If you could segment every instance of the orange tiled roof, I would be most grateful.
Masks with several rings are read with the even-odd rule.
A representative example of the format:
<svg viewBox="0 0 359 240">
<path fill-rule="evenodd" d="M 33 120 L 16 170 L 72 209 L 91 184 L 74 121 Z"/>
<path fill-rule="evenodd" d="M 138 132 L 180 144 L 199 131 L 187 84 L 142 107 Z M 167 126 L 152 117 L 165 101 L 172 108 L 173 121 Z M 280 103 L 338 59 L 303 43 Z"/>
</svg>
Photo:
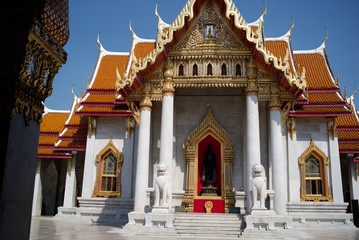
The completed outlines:
<svg viewBox="0 0 359 240">
<path fill-rule="evenodd" d="M 93 84 L 90 89 L 95 90 L 93 89 L 100 90 L 116 90 L 116 84 L 115 86 L 116 76 L 116 70 L 117 68 L 121 74 L 125 73 L 127 65 L 129 60 L 129 56 L 127 55 L 106 55 L 101 58 L 99 58 L 100 60 L 98 71 L 94 81 Z"/>
<path fill-rule="evenodd" d="M 354 153 L 359 153 L 359 143 L 339 143 L 339 151 L 342 153 L 349 153 L 347 152 Z"/>
<path fill-rule="evenodd" d="M 353 114 L 346 116 L 338 116 L 336 120 L 337 122 L 337 126 L 340 127 L 344 127 L 348 128 L 353 127 L 359 127 L 359 123 L 358 120 L 354 114 L 353 112 Z"/>
<path fill-rule="evenodd" d="M 69 156 L 65 153 L 54 153 L 54 145 L 58 138 L 58 136 L 62 129 L 69 115 L 69 112 L 49 112 L 44 115 L 42 121 L 40 125 L 40 133 L 38 143 L 39 143 L 38 148 L 38 158 L 68 158 Z"/>
<path fill-rule="evenodd" d="M 295 112 L 291 113 L 294 117 L 296 115 L 298 116 L 302 114 L 300 113 L 307 114 L 322 114 L 330 116 L 335 116 L 338 114 L 347 114 L 348 112 L 344 107 L 338 106 L 327 106 L 329 107 L 323 106 L 318 107 L 312 106 L 308 106 L 302 105 L 303 109 L 296 109 Z"/>
<path fill-rule="evenodd" d="M 294 58 L 296 63 L 300 68 L 305 67 L 307 84 L 308 89 L 327 89 L 338 88 L 334 84 L 330 73 L 327 66 L 325 57 L 319 53 L 295 53 Z"/>
<path fill-rule="evenodd" d="M 339 140 L 358 140 L 359 142 L 359 131 L 338 131 L 338 136 Z"/>
<path fill-rule="evenodd" d="M 58 138 L 58 134 L 50 135 L 44 135 L 40 133 L 39 141 L 38 142 L 39 146 L 48 145 L 53 146 L 56 142 Z"/>
<path fill-rule="evenodd" d="M 105 93 L 99 94 L 93 93 L 89 94 L 87 98 L 82 102 L 81 103 L 81 104 L 86 103 L 114 103 L 115 99 L 115 92 L 111 93 Z"/>
<path fill-rule="evenodd" d="M 85 150 L 86 148 L 86 141 L 81 141 L 65 140 L 61 140 L 57 146 L 56 145 L 56 149 L 61 150 Z"/>
<path fill-rule="evenodd" d="M 342 98 L 340 98 L 336 92 L 323 92 L 317 93 L 312 92 L 308 93 L 308 101 L 312 104 L 320 104 L 327 103 L 325 104 L 331 103 L 335 104 L 336 103 L 344 103 Z"/>
<path fill-rule="evenodd" d="M 88 115 L 94 114 L 92 115 L 94 116 L 101 115 L 101 114 L 117 116 L 129 116 L 133 114 L 126 109 L 117 109 L 113 106 L 84 106 L 79 110 L 79 114 Z"/>
<path fill-rule="evenodd" d="M 134 52 L 135 55 L 138 60 L 142 59 L 152 52 L 155 48 L 156 47 L 156 43 L 154 42 L 139 42 L 141 43 L 137 43 L 135 47 Z"/>
<path fill-rule="evenodd" d="M 87 129 L 82 129 L 70 128 L 72 129 L 67 129 L 67 130 L 63 135 L 59 137 L 60 139 L 65 138 L 72 138 L 76 139 L 81 138 L 86 139 L 87 135 Z"/>
<path fill-rule="evenodd" d="M 62 129 L 63 126 L 67 119 L 69 115 L 69 113 L 67 112 L 50 112 L 45 114 L 44 114 L 41 125 L 40 126 L 40 132 L 47 133 L 51 132 L 55 133 L 59 133 Z"/>
</svg>

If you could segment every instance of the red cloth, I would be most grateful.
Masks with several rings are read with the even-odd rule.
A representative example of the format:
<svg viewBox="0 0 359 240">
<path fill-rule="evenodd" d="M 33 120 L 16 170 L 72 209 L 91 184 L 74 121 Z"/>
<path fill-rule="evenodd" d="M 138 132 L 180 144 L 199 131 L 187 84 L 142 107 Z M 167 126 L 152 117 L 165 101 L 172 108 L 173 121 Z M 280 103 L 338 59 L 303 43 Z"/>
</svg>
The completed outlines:
<svg viewBox="0 0 359 240">
<path fill-rule="evenodd" d="M 206 213 L 205 207 L 205 203 L 210 200 L 213 204 L 212 213 L 224 213 L 224 200 L 216 199 L 194 199 L 194 212 L 201 213 Z"/>
</svg>

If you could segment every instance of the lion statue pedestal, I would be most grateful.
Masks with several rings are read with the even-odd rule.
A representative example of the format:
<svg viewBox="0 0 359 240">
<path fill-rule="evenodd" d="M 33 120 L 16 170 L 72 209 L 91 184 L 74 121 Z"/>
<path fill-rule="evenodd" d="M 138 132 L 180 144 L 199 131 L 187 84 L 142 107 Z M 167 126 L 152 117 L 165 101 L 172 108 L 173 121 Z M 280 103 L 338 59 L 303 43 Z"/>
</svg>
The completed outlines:
<svg viewBox="0 0 359 240">
<path fill-rule="evenodd" d="M 292 218 L 288 216 L 283 216 L 277 215 L 275 211 L 269 210 L 265 207 L 265 200 L 268 194 L 266 186 L 266 179 L 265 170 L 262 164 L 254 164 L 252 168 L 252 178 L 251 182 L 252 192 L 251 190 L 253 203 L 250 215 L 243 216 L 246 223 L 246 230 L 255 229 L 259 230 L 263 228 L 267 230 L 273 229 L 276 227 L 283 228 L 285 229 L 291 226 L 292 222 Z"/>
</svg>

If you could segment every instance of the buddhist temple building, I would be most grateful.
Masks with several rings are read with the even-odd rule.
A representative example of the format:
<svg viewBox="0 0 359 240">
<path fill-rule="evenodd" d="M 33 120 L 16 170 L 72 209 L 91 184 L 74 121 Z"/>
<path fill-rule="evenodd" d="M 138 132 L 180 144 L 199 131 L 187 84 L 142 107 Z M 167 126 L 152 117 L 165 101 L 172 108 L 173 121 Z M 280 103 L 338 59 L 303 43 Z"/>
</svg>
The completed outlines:
<svg viewBox="0 0 359 240">
<path fill-rule="evenodd" d="M 292 26 L 284 36 L 266 37 L 264 29 L 266 11 L 253 23 L 246 22 L 232 0 L 189 0 L 172 24 L 165 23 L 155 9 L 158 20 L 157 39 L 152 40 L 139 38 L 131 27 L 132 45 L 128 52 L 113 52 L 105 49 L 98 37 L 99 51 L 97 63 L 84 95 L 79 98 L 74 95 L 73 104 L 69 112 L 46 110 L 41 124 L 38 154 L 38 167 L 35 182 L 33 215 L 55 215 L 61 219 L 79 218 L 99 222 L 108 222 L 129 229 L 140 226 L 151 227 L 155 225 L 174 230 L 178 217 L 198 213 L 220 213 L 224 215 L 235 213 L 246 223 L 246 228 L 286 228 L 316 224 L 334 224 L 338 227 L 353 227 L 352 200 L 359 199 L 358 167 L 359 163 L 359 118 L 352 96 L 348 97 L 340 89 L 338 80 L 334 77 L 326 51 L 327 37 L 318 48 L 310 50 L 296 50 L 292 44 Z"/>
</svg>

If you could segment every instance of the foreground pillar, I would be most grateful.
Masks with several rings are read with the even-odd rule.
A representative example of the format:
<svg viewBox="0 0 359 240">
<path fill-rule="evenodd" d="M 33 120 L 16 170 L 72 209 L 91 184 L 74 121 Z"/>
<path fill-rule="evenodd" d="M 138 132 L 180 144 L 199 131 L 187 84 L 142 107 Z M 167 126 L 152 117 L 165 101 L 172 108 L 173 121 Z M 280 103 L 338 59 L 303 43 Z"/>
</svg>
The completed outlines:
<svg viewBox="0 0 359 240">
<path fill-rule="evenodd" d="M 260 164 L 260 134 L 259 121 L 258 98 L 258 90 L 256 76 L 256 70 L 254 65 L 250 64 L 247 67 L 247 74 L 248 76 L 246 92 L 246 138 L 247 142 L 246 149 L 247 158 L 246 165 L 246 182 L 247 208 L 247 212 L 249 212 L 253 204 L 253 201 L 251 197 L 251 192 L 252 166 L 255 164 Z"/>
<path fill-rule="evenodd" d="M 32 212 L 32 216 L 41 216 L 42 206 L 42 191 L 41 172 L 41 165 L 42 159 L 38 159 L 37 162 L 37 168 L 35 177 L 34 190 L 33 199 Z"/>
<path fill-rule="evenodd" d="M 135 193 L 134 208 L 134 212 L 144 213 L 147 202 L 147 195 L 146 191 L 148 187 L 149 162 L 150 146 L 150 136 L 151 116 L 152 104 L 150 96 L 150 85 L 147 84 L 144 88 L 143 93 L 143 97 L 140 104 L 140 122 L 139 127 L 138 150 L 137 157 L 136 174 Z"/>
<path fill-rule="evenodd" d="M 165 65 L 164 74 L 164 79 L 162 93 L 162 109 L 161 128 L 160 151 L 160 155 L 159 164 L 164 164 L 167 166 L 168 186 L 168 198 L 167 202 L 166 207 L 171 208 L 171 201 L 172 197 L 171 192 L 171 176 L 172 170 L 173 148 L 173 135 L 174 107 L 174 97 L 173 76 L 173 68 L 172 64 L 169 60 Z"/>
<path fill-rule="evenodd" d="M 64 202 L 63 206 L 66 207 L 75 207 L 76 205 L 76 187 L 77 183 L 76 176 L 76 162 L 77 152 L 72 152 L 72 159 L 68 159 L 68 164 L 66 178 L 65 189 L 64 198 Z"/>
<path fill-rule="evenodd" d="M 272 84 L 271 89 L 272 94 L 269 106 L 270 123 L 269 121 L 270 137 L 269 142 L 270 154 L 269 159 L 272 164 L 273 188 L 275 192 L 274 195 L 274 209 L 278 215 L 286 215 L 287 193 L 287 165 L 286 160 L 283 156 L 283 143 L 282 139 L 281 116 L 281 105 L 279 97 L 279 91 L 278 84 Z"/>
</svg>

